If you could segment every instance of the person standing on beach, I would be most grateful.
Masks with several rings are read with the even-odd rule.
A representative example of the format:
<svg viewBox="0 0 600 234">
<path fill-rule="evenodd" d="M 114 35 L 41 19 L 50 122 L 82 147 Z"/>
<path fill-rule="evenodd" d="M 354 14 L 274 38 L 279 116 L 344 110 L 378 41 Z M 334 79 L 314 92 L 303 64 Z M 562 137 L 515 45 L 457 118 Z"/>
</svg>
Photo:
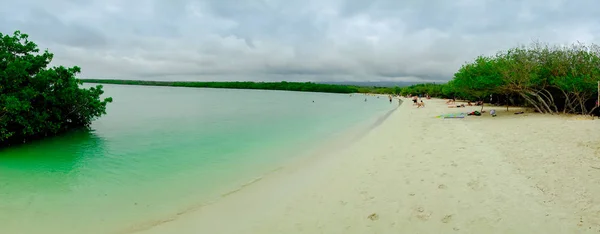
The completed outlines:
<svg viewBox="0 0 600 234">
<path fill-rule="evenodd" d="M 392 96 L 390 94 L 389 97 L 390 105 L 392 102 Z"/>
</svg>

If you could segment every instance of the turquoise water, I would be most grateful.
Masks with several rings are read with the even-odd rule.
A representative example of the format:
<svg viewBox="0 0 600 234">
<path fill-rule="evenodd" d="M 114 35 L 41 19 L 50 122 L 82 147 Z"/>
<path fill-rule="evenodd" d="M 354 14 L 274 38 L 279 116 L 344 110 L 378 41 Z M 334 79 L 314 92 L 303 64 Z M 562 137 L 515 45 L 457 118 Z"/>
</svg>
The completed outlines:
<svg viewBox="0 0 600 234">
<path fill-rule="evenodd" d="M 216 200 L 221 195 L 290 162 L 294 158 L 332 138 L 340 137 L 353 127 L 367 124 L 395 108 L 397 103 L 390 104 L 385 97 L 377 98 L 373 96 L 249 90 L 203 89 L 164 87 L 105 85 L 106 95 L 114 98 L 107 111 L 107 115 L 94 122 L 91 131 L 82 131 L 0 151 L 0 233 L 125 233 L 166 221 L 208 202 Z"/>
</svg>

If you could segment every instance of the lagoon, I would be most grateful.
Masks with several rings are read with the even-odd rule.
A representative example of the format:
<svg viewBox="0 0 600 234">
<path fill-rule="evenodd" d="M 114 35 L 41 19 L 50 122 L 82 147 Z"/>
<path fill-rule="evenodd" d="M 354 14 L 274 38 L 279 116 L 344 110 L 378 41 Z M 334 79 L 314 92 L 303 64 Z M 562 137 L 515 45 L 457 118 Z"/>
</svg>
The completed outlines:
<svg viewBox="0 0 600 234">
<path fill-rule="evenodd" d="M 358 95 L 273 91 L 105 85 L 106 96 L 111 96 L 116 100 L 107 107 L 108 114 L 93 123 L 90 131 L 80 131 L 11 148 L 0 150 L 0 233 L 126 233 L 174 219 L 243 187 L 253 181 L 293 162 L 339 139 L 344 139 L 368 129 L 378 118 L 396 109 L 397 103 L 390 104 L 386 97 Z"/>
</svg>

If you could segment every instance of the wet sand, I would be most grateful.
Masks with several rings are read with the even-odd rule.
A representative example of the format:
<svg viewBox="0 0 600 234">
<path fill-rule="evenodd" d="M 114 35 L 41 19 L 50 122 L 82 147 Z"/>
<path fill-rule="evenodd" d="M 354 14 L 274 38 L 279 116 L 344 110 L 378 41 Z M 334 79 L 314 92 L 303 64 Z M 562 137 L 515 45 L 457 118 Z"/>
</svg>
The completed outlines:
<svg viewBox="0 0 600 234">
<path fill-rule="evenodd" d="M 408 100 L 384 121 L 352 144 L 303 162 L 290 165 L 236 192 L 223 197 L 214 203 L 137 233 L 228 233 L 436 233 L 600 233 L 600 120 L 583 120 L 579 117 L 547 116 L 531 113 L 514 116 L 514 109 L 507 112 L 505 107 L 484 108 L 497 110 L 498 116 L 493 118 L 486 113 L 482 116 L 459 119 L 442 119 L 434 117 L 440 114 L 473 111 L 480 107 L 448 108 L 442 100 L 425 100 L 426 108 L 418 109 Z"/>
</svg>

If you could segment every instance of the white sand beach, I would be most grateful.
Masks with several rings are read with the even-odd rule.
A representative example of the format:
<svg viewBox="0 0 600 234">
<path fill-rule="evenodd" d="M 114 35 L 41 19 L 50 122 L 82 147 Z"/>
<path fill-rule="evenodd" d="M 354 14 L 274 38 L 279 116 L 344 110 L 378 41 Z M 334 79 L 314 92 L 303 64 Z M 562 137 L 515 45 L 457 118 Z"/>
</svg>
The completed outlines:
<svg viewBox="0 0 600 234">
<path fill-rule="evenodd" d="M 531 113 L 515 115 L 504 107 L 485 107 L 498 110 L 498 117 L 492 117 L 488 114 L 460 119 L 443 119 L 434 117 L 446 113 L 465 112 L 479 109 L 479 107 L 447 108 L 443 100 L 425 100 L 426 108 L 417 109 L 408 100 L 380 125 L 349 146 L 282 169 L 213 203 L 176 217 L 169 221 L 156 223 L 152 228 L 136 230 L 135 233 L 158 234 L 208 233 L 212 234 L 257 233 L 342 233 L 346 234 L 391 233 L 600 233 L 600 120 L 583 120 L 579 117 L 547 116 Z"/>
</svg>

